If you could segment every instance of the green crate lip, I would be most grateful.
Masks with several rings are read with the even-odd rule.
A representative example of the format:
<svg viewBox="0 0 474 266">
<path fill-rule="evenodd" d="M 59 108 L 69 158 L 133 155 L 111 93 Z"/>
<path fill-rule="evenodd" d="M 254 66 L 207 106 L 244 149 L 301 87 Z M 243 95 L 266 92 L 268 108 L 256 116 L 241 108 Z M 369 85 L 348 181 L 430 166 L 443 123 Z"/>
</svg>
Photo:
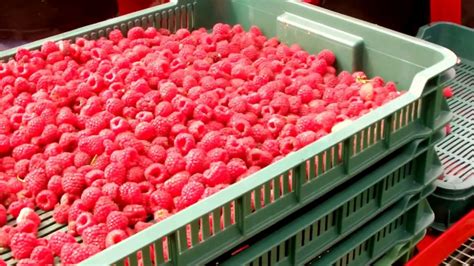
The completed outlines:
<svg viewBox="0 0 474 266">
<path fill-rule="evenodd" d="M 402 263 L 406 263 L 410 255 L 409 254 L 413 252 L 417 244 L 427 235 L 427 230 L 423 230 L 423 231 L 416 235 L 410 240 L 402 244 L 396 246 L 391 249 L 382 257 L 375 262 L 374 265 L 375 266 L 391 265 L 401 260 L 405 255 L 405 261 Z"/>
<path fill-rule="evenodd" d="M 244 250 L 241 254 L 249 257 L 240 259 L 238 254 L 223 263 L 223 265 L 232 265 L 246 263 L 257 258 L 257 253 L 262 254 L 271 250 L 281 243 L 295 237 L 297 233 L 308 228 L 309 225 L 335 211 L 345 204 L 350 201 L 341 200 L 330 209 L 326 207 L 328 204 L 324 202 L 308 212 L 319 212 L 318 216 L 310 214 L 311 222 L 307 221 L 305 213 L 305 220 L 300 216 L 289 223 L 292 225 L 283 225 L 281 229 L 287 233 L 278 233 L 259 240 L 252 246 Z M 352 225 L 352 229 L 346 230 L 335 239 L 330 240 L 324 247 L 332 246 L 341 239 L 346 237 L 352 235 L 354 231 L 363 226 L 365 222 L 369 221 L 381 213 L 386 211 L 394 206 L 403 202 L 405 210 L 410 209 L 415 204 L 408 204 L 414 196 L 420 195 L 419 201 L 426 199 L 435 189 L 434 182 L 442 173 L 441 167 L 436 163 L 432 163 L 430 169 L 423 174 L 431 177 L 425 186 L 418 183 L 417 188 L 401 192 L 399 197 L 392 198 L 390 202 L 379 206 L 378 210 L 372 212 L 368 215 L 367 219 L 359 221 L 356 225 Z M 433 146 L 427 147 L 420 151 L 417 142 L 406 145 L 406 153 L 402 152 L 396 157 L 397 159 L 404 158 L 405 162 L 402 164 L 405 165 L 416 159 L 421 152 L 426 152 L 430 149 L 433 150 Z M 366 183 L 369 178 L 373 178 L 372 174 L 368 174 L 371 176 L 364 176 L 361 180 L 333 196 L 337 199 L 347 198 L 347 192 L 354 189 L 355 186 L 360 187 L 362 183 Z M 380 172 L 380 170 L 393 164 L 392 162 L 387 162 L 370 173 Z M 386 176 L 370 182 L 376 184 L 386 178 Z M 351 199 L 355 198 L 365 190 L 361 190 L 356 194 L 350 196 Z M 322 254 L 323 250 L 317 250 L 314 254 Z M 391 168 L 390 172 L 398 171 Z"/>
<path fill-rule="evenodd" d="M 301 163 L 338 143 L 343 141 L 362 130 L 369 124 L 379 121 L 405 106 L 419 99 L 428 80 L 432 77 L 442 73 L 456 63 L 456 56 L 449 50 L 439 46 L 385 29 L 379 26 L 344 16 L 340 14 L 292 0 L 279 2 L 295 5 L 300 5 L 315 12 L 328 14 L 334 17 L 344 18 L 374 31 L 380 32 L 406 40 L 438 53 L 441 58 L 439 62 L 417 73 L 413 79 L 409 89 L 406 94 L 380 108 L 373 111 L 354 121 L 352 125 L 327 136 L 299 151 L 266 168 L 214 195 L 174 215 L 172 219 L 168 219 L 156 224 L 140 233 L 132 236 L 126 240 L 103 251 L 99 254 L 82 263 L 85 264 L 103 263 L 103 258 L 115 258 L 130 253 L 130 247 L 141 247 L 151 244 L 154 240 L 165 236 L 169 233 L 183 227 L 189 221 L 206 214 L 211 210 L 215 209 L 226 203 L 235 199 L 270 180 L 273 173 L 282 172 Z M 38 48 L 43 42 L 48 40 L 55 41 L 69 39 L 95 31 L 99 28 L 112 27 L 120 22 L 136 20 L 149 13 L 173 7 L 180 3 L 189 3 L 189 1 L 173 0 L 169 3 L 124 16 L 97 23 L 28 44 L 20 47 L 28 49 Z M 15 48 L 0 53 L 0 58 L 5 59 L 15 54 Z"/>
</svg>

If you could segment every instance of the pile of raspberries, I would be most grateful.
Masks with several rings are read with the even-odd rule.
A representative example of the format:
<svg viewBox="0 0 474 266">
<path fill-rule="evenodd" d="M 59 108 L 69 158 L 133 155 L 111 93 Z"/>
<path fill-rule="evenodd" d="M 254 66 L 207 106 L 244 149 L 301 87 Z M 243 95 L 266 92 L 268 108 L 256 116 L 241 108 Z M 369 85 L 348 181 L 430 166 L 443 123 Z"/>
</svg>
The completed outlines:
<svg viewBox="0 0 474 266">
<path fill-rule="evenodd" d="M 246 32 L 240 24 L 233 26 L 217 23 L 211 31 L 179 29 L 174 35 L 165 29 L 134 27 L 124 37 L 119 29 L 111 31 L 107 38 L 92 40 L 78 38 L 74 41 L 45 42 L 38 50 L 19 49 L 13 59 L 0 65 L 0 247 L 10 249 L 19 265 L 51 264 L 57 256 L 64 265 L 77 263 L 254 173 L 289 154 L 347 125 L 352 121 L 400 95 L 394 83 L 378 77 L 368 79 L 363 72 L 336 72 L 334 54 L 329 49 L 310 54 L 296 44 L 289 46 L 279 42 L 277 38 L 266 38 L 255 25 Z M 54 222 L 67 225 L 67 231 L 39 237 L 41 218 L 34 210 L 53 211 Z M 16 218 L 16 222 L 6 225 L 7 216 Z M 82 237 L 82 244 L 75 241 L 77 236 Z"/>
</svg>

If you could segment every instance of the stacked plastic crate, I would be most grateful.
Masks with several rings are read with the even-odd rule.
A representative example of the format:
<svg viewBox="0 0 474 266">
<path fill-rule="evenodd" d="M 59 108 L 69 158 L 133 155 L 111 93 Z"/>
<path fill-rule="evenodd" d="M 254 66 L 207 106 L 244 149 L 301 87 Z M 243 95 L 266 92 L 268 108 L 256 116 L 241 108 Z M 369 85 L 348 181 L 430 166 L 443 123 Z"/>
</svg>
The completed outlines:
<svg viewBox="0 0 474 266">
<path fill-rule="evenodd" d="M 444 136 L 444 127 L 452 116 L 443 97 L 440 86 L 449 76 L 444 73 L 456 63 L 456 56 L 449 50 L 367 23 L 297 1 L 271 0 L 254 1 L 179 0 L 156 7 L 86 27 L 54 37 L 49 40 L 72 39 L 77 37 L 98 38 L 107 34 L 116 27 L 124 31 L 135 26 L 168 28 L 173 31 L 182 27 L 193 29 L 201 27 L 209 28 L 217 22 L 259 26 L 267 36 L 276 36 L 285 43 L 298 43 L 311 53 L 328 47 L 337 54 L 339 70 L 362 70 L 370 76 L 378 75 L 398 83 L 398 87 L 406 89 L 407 93 L 353 122 L 350 126 L 333 133 L 267 167 L 236 184 L 109 248 L 87 260 L 83 264 L 156 265 L 198 265 L 224 259 L 223 263 L 290 264 L 308 263 L 345 265 L 371 263 L 397 245 L 406 243 L 421 235 L 435 217 L 424 199 L 435 189 L 433 182 L 441 175 L 441 164 L 432 146 Z M 44 212 L 40 236 L 46 236 L 65 227 L 52 223 L 51 214 Z M 247 249 L 233 256 L 221 257 L 247 241 L 252 244 Z M 15 51 L 8 51 L 0 54 L 3 59 L 11 58 Z M 37 49 L 43 40 L 25 46 Z M 274 231 L 270 236 L 260 237 L 268 230 Z M 168 258 L 163 257 L 163 248 L 167 249 Z M 10 259 L 9 253 L 3 253 L 2 258 Z M 211 222 L 222 218 L 223 224 Z"/>
</svg>

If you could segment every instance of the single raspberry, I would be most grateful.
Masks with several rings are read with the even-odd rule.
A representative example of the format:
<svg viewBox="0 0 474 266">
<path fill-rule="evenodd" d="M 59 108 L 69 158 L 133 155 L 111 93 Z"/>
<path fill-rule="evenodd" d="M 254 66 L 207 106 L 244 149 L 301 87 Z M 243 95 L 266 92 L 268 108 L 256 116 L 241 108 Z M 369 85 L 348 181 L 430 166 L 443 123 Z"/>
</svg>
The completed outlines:
<svg viewBox="0 0 474 266">
<path fill-rule="evenodd" d="M 149 140 L 153 139 L 156 135 L 156 131 L 152 124 L 147 122 L 140 122 L 135 128 L 134 132 L 136 137 L 139 139 L 145 140 Z"/>
<path fill-rule="evenodd" d="M 17 160 L 25 159 L 29 159 L 35 154 L 39 151 L 39 147 L 37 145 L 31 144 L 21 144 L 21 145 L 14 147 L 12 151 L 12 157 L 16 159 Z"/>
<path fill-rule="evenodd" d="M 135 224 L 134 229 L 136 233 L 140 232 L 153 225 L 153 223 L 149 222 L 145 222 L 139 221 Z"/>
<path fill-rule="evenodd" d="M 8 207 L 8 208 L 7 212 L 14 217 L 18 217 L 23 208 L 27 208 L 34 209 L 34 205 L 32 201 L 28 199 L 19 199 L 19 200 L 12 202 Z"/>
<path fill-rule="evenodd" d="M 59 255 L 61 251 L 61 248 L 67 244 L 74 243 L 76 243 L 76 241 L 72 235 L 64 232 L 62 231 L 57 231 L 50 235 L 48 243 L 48 246 L 55 255 Z"/>
<path fill-rule="evenodd" d="M 128 226 L 129 222 L 127 217 L 123 212 L 117 211 L 113 211 L 108 214 L 108 215 L 106 219 L 106 225 L 109 231 L 115 230 L 118 229 L 125 230 Z"/>
<path fill-rule="evenodd" d="M 264 167 L 268 165 L 272 162 L 273 156 L 268 152 L 260 149 L 254 148 L 250 150 L 249 150 L 247 154 L 247 161 L 249 165 L 255 166 Z"/>
<path fill-rule="evenodd" d="M 105 168 L 104 172 L 104 176 L 107 181 L 115 183 L 119 185 L 123 184 L 126 180 L 127 174 L 126 168 L 121 164 L 117 163 L 111 163 Z"/>
<path fill-rule="evenodd" d="M 174 197 L 179 196 L 184 185 L 187 183 L 190 176 L 189 172 L 183 171 L 184 172 L 179 172 L 174 175 L 164 183 L 164 190 L 170 194 Z"/>
<path fill-rule="evenodd" d="M 68 213 L 70 206 L 65 204 L 59 204 L 57 205 L 56 205 L 53 211 L 53 217 L 56 222 L 60 224 L 66 224 L 68 221 Z"/>
<path fill-rule="evenodd" d="M 198 182 L 189 182 L 182 188 L 181 195 L 177 203 L 177 209 L 180 210 L 185 208 L 195 203 L 200 199 L 203 194 L 205 189 L 204 185 Z"/>
<path fill-rule="evenodd" d="M 43 190 L 37 194 L 36 199 L 36 204 L 41 210 L 45 211 L 49 211 L 54 209 L 54 207 L 58 201 L 57 196 L 53 191 L 49 190 Z"/>
<path fill-rule="evenodd" d="M 172 101 L 174 98 L 178 93 L 178 89 L 176 85 L 174 83 L 170 82 L 166 82 L 159 85 L 159 91 L 162 99 L 166 101 Z"/>
<path fill-rule="evenodd" d="M 454 93 L 453 94 L 453 90 L 452 88 L 448 86 L 448 87 L 443 88 L 443 91 L 442 92 L 444 97 L 448 99 L 452 97 L 453 97 Z"/>
<path fill-rule="evenodd" d="M 235 180 L 241 175 L 247 171 L 247 167 L 245 161 L 239 158 L 233 158 L 227 163 L 227 167 L 230 177 Z"/>
<path fill-rule="evenodd" d="M 140 188 L 138 184 L 133 182 L 127 182 L 123 184 L 122 184 L 119 189 L 120 197 L 120 201 L 123 205 L 134 204 L 138 204 L 142 203 L 142 196 Z"/>
<path fill-rule="evenodd" d="M 120 242 L 128 237 L 128 235 L 124 230 L 116 229 L 109 232 L 106 237 L 105 243 L 106 247 L 109 247 L 115 244 Z"/>
<path fill-rule="evenodd" d="M 81 151 L 86 153 L 93 157 L 94 156 L 103 153 L 105 148 L 103 142 L 104 141 L 103 137 L 96 135 L 92 135 L 94 136 L 88 136 L 81 138 L 78 142 L 78 146 Z"/>
<path fill-rule="evenodd" d="M 137 182 L 145 181 L 145 174 L 144 176 L 145 169 L 140 166 L 136 166 L 129 169 L 127 175 L 127 181 L 135 182 L 139 183 Z"/>
<path fill-rule="evenodd" d="M 229 161 L 229 155 L 227 151 L 225 149 L 221 148 L 217 148 L 210 150 L 207 154 L 207 159 L 209 163 L 216 162 L 220 161 L 226 163 Z"/>
<path fill-rule="evenodd" d="M 204 176 L 206 184 L 209 186 L 215 186 L 219 184 L 230 184 L 234 181 L 230 175 L 226 164 L 222 162 L 215 162 L 210 164 L 210 168 L 204 172 Z"/>
<path fill-rule="evenodd" d="M 84 179 L 87 186 L 91 186 L 92 184 L 95 180 L 104 179 L 104 173 L 102 170 L 98 169 L 92 169 L 94 170 L 90 170 L 89 172 L 85 174 Z M 96 164 L 95 162 L 94 166 L 97 166 L 97 161 L 99 160 L 96 160 Z M 98 159 L 100 157 L 99 155 Z"/>
<path fill-rule="evenodd" d="M 96 224 L 96 222 L 92 214 L 88 212 L 81 212 L 83 213 L 79 214 L 75 221 L 76 229 L 77 233 L 81 235 L 83 234 L 84 230 Z"/>
<path fill-rule="evenodd" d="M 228 137 L 224 146 L 226 150 L 231 158 L 233 157 L 240 158 L 245 157 L 246 152 L 246 148 L 243 144 L 243 143 L 233 136 L 229 136 L 231 137 Z"/>
<path fill-rule="evenodd" d="M 315 132 L 311 131 L 306 131 L 296 136 L 296 140 L 298 144 L 297 148 L 299 149 L 304 147 L 307 145 L 308 145 L 317 140 L 317 136 Z"/>
<path fill-rule="evenodd" d="M 154 163 L 147 167 L 144 174 L 145 174 L 145 178 L 151 183 L 155 185 L 158 184 L 165 182 L 169 177 L 168 172 L 163 164 L 158 163 Z"/>
<path fill-rule="evenodd" d="M 148 158 L 150 158 L 153 162 L 158 163 L 163 163 L 166 158 L 166 151 L 162 146 L 158 145 L 153 145 L 148 148 L 147 153 Z"/>
<path fill-rule="evenodd" d="M 88 154 L 84 152 L 80 151 L 74 154 L 74 165 L 77 167 L 79 167 L 90 164 L 92 157 Z"/>
<path fill-rule="evenodd" d="M 11 239 L 12 236 L 18 233 L 18 230 L 12 226 L 8 225 L 6 225 L 1 227 L 0 230 L 0 247 L 7 248 L 9 247 Z"/>
<path fill-rule="evenodd" d="M 260 148 L 264 151 L 268 152 L 274 157 L 279 155 L 280 154 L 279 145 L 278 141 L 273 139 L 268 139 L 264 141 Z"/>
<path fill-rule="evenodd" d="M 100 251 L 99 247 L 94 245 L 90 245 L 74 243 L 66 243 L 61 249 L 60 253 L 61 263 L 68 265 L 73 265 L 77 264 L 86 259 L 94 255 Z M 105 239 L 104 242 L 105 244 Z"/>
<path fill-rule="evenodd" d="M 194 148 L 196 144 L 195 145 L 195 140 L 193 136 L 191 134 L 187 133 L 181 133 L 177 135 L 174 140 L 174 146 L 179 149 L 182 154 L 187 154 L 190 150 Z"/>
<path fill-rule="evenodd" d="M 326 61 L 327 65 L 331 66 L 332 65 L 333 65 L 336 60 L 336 58 L 333 52 L 327 49 L 324 49 L 318 53 L 317 58 L 318 59 L 322 59 Z"/>
<path fill-rule="evenodd" d="M 102 192 L 100 188 L 94 187 L 88 187 L 82 192 L 81 197 L 82 202 L 88 209 L 92 209 L 94 206 L 97 200 L 102 196 Z"/>
<path fill-rule="evenodd" d="M 87 206 L 84 205 L 80 199 L 78 199 L 73 202 L 68 211 L 68 219 L 69 225 L 77 219 L 80 214 L 88 210 Z"/>
<path fill-rule="evenodd" d="M 65 173 L 62 179 L 61 180 L 61 184 L 64 191 L 64 192 L 69 193 L 76 195 L 80 195 L 82 191 L 86 184 L 85 185 L 84 175 L 79 173 Z"/>
<path fill-rule="evenodd" d="M 296 138 L 294 137 L 285 137 L 280 140 L 280 153 L 284 155 L 288 154 L 292 152 L 296 151 L 299 146 L 299 144 Z"/>
<path fill-rule="evenodd" d="M 111 200 L 111 199 L 106 196 L 101 196 L 97 201 L 94 207 L 93 213 L 94 217 L 97 222 L 101 223 L 105 222 L 108 215 L 113 211 L 118 211 L 119 209 L 118 205 Z"/>
<path fill-rule="evenodd" d="M 150 194 L 149 203 L 152 211 L 154 211 L 162 209 L 166 209 L 166 210 L 170 211 L 174 208 L 173 197 L 168 192 L 159 190 L 157 190 Z"/>
<path fill-rule="evenodd" d="M 172 153 L 168 153 L 164 163 L 164 165 L 169 174 L 172 175 L 177 173 L 185 169 L 186 163 L 184 157 L 180 154 L 176 152 L 170 152 Z"/>
<path fill-rule="evenodd" d="M 37 240 L 35 236 L 33 234 L 25 233 L 17 233 L 11 237 L 10 244 L 11 251 L 13 256 L 17 259 L 21 259 L 28 258 L 37 244 Z"/>
<path fill-rule="evenodd" d="M 316 115 L 315 119 L 316 123 L 320 125 L 326 132 L 330 132 L 331 129 L 336 122 L 336 116 L 337 116 L 334 112 L 330 111 L 326 111 Z M 358 109 L 359 109 L 359 107 L 355 107 Z M 364 107 L 360 108 L 363 109 L 363 108 Z"/>
<path fill-rule="evenodd" d="M 222 134 L 217 131 L 211 131 L 206 134 L 205 134 L 201 140 L 198 144 L 198 147 L 202 148 L 206 152 L 215 148 L 224 146 L 225 140 L 222 135 Z"/>
<path fill-rule="evenodd" d="M 128 205 L 123 208 L 123 212 L 127 217 L 129 221 L 129 225 L 134 225 L 138 222 L 143 222 L 145 221 L 147 217 L 147 213 L 145 207 L 141 205 L 135 204 L 131 204 L 133 205 Z"/>
<path fill-rule="evenodd" d="M 36 260 L 40 265 L 52 265 L 54 261 L 54 258 L 53 253 L 51 249 L 45 246 L 38 246 L 33 249 L 33 250 L 30 256 L 30 259 Z"/>
<path fill-rule="evenodd" d="M 156 134 L 158 136 L 167 136 L 170 132 L 172 124 L 175 124 L 171 122 L 167 119 L 167 118 L 159 116 L 156 116 L 152 121 L 151 123 L 154 128 L 155 128 Z"/>
<path fill-rule="evenodd" d="M 7 220 L 7 210 L 4 206 L 0 204 L 0 227 L 2 227 L 6 224 Z"/>
</svg>

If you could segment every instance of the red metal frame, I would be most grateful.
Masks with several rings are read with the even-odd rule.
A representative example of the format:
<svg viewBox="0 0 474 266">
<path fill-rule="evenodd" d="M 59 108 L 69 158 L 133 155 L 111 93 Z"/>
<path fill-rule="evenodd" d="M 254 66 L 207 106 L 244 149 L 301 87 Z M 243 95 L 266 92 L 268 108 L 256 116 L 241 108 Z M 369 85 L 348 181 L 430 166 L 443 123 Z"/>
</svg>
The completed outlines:
<svg viewBox="0 0 474 266">
<path fill-rule="evenodd" d="M 470 238 L 474 236 L 474 210 L 473 210 L 453 225 L 446 231 L 426 247 L 416 256 L 407 263 L 406 266 L 419 266 L 438 265 L 451 254 L 460 246 Z"/>
<path fill-rule="evenodd" d="M 461 4 L 462 0 L 430 0 L 431 22 L 444 21 L 452 22 L 454 23 L 461 24 L 462 16 L 461 14 L 462 12 Z"/>
</svg>

